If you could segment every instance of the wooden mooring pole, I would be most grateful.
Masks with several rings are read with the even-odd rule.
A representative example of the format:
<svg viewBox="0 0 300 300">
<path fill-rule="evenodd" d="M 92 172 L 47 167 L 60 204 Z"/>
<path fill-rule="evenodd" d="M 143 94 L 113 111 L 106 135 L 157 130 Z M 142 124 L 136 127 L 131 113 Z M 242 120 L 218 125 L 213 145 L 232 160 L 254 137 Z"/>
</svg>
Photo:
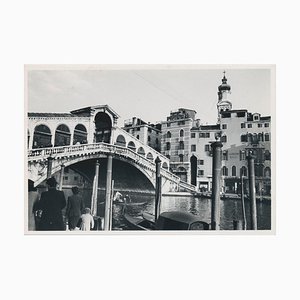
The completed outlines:
<svg viewBox="0 0 300 300">
<path fill-rule="evenodd" d="M 247 157 L 248 164 L 248 168 L 249 188 L 249 193 L 250 207 L 251 227 L 250 229 L 253 230 L 257 230 L 257 220 L 256 201 L 255 183 L 255 179 L 254 160 L 254 156 L 250 153 Z"/>
<path fill-rule="evenodd" d="M 111 199 L 112 177 L 112 161 L 113 159 L 111 154 L 108 154 L 107 157 L 107 165 L 106 184 L 106 188 L 105 205 L 105 209 L 104 226 L 104 230 L 109 232 L 110 228 L 111 219 L 110 221 L 111 212 L 110 214 L 111 206 Z"/>
<path fill-rule="evenodd" d="M 64 166 L 62 163 L 60 172 L 59 187 L 60 192 L 62 190 L 63 180 L 65 166 Z"/>
<path fill-rule="evenodd" d="M 242 208 L 243 224 L 243 230 L 247 230 L 247 222 L 245 209 L 244 192 L 243 173 L 242 175 L 241 173 L 241 179 L 240 177 L 241 183 L 241 200 Z"/>
<path fill-rule="evenodd" d="M 220 199 L 221 177 L 221 165 L 222 153 L 221 149 L 223 145 L 222 144 L 221 142 L 217 141 L 211 144 L 213 155 L 212 186 L 211 212 L 211 229 L 214 230 L 219 230 L 220 228 Z"/>
<path fill-rule="evenodd" d="M 161 161 L 159 157 L 157 157 L 155 161 L 156 167 L 156 178 L 155 195 L 155 222 L 158 218 L 160 213 L 161 197 L 161 176 L 160 172 L 161 168 Z"/>
<path fill-rule="evenodd" d="M 91 207 L 91 212 L 92 216 L 96 216 L 97 214 L 97 203 L 98 191 L 98 187 L 99 169 L 99 162 L 97 161 L 96 160 L 95 173 L 93 184 L 92 198 Z"/>
<path fill-rule="evenodd" d="M 49 156 L 47 160 L 47 179 L 51 177 L 52 171 L 52 166 L 53 160 L 54 158 L 50 156 Z"/>
</svg>

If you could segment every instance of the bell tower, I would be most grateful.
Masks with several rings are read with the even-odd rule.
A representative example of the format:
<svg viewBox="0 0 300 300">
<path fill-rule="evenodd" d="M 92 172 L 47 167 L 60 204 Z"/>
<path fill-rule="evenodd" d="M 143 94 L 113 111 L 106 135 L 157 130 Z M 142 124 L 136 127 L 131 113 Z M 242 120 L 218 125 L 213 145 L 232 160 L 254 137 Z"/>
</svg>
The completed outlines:
<svg viewBox="0 0 300 300">
<path fill-rule="evenodd" d="M 222 83 L 218 88 L 218 101 L 217 105 L 218 113 L 218 119 L 220 122 L 220 116 L 223 111 L 228 111 L 232 109 L 232 104 L 229 99 L 230 97 L 231 91 L 231 87 L 228 83 L 227 85 L 227 79 L 225 75 L 226 72 L 224 70 L 224 75 L 222 79 Z"/>
</svg>

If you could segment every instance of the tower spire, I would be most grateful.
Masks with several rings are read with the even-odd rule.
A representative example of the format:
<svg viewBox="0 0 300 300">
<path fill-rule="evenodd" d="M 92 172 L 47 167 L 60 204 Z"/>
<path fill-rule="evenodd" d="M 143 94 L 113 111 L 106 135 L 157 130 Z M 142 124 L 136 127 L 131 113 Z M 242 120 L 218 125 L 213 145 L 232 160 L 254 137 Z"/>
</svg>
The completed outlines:
<svg viewBox="0 0 300 300">
<path fill-rule="evenodd" d="M 222 83 L 218 88 L 218 103 L 217 105 L 219 118 L 220 120 L 220 115 L 223 111 L 227 111 L 232 109 L 232 105 L 229 99 L 229 95 L 231 94 L 231 86 L 227 83 L 226 72 L 224 69 L 223 74 Z"/>
</svg>

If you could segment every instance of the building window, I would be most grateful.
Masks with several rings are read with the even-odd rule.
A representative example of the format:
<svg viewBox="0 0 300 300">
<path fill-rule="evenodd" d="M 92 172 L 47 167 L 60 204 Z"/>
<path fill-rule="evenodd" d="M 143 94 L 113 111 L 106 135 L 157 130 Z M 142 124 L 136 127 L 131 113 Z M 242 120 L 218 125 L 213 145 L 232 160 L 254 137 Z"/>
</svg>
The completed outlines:
<svg viewBox="0 0 300 300">
<path fill-rule="evenodd" d="M 236 167 L 234 166 L 232 166 L 232 176 L 235 177 L 236 175 Z"/>
<path fill-rule="evenodd" d="M 254 117 L 255 122 L 256 121 L 260 119 L 259 118 L 256 114 Z"/>
<path fill-rule="evenodd" d="M 247 126 L 248 128 L 252 128 L 252 124 L 248 124 Z"/>
<path fill-rule="evenodd" d="M 210 151 L 210 146 L 211 145 L 207 144 L 205 146 L 205 151 Z"/>
<path fill-rule="evenodd" d="M 157 146 L 159 142 L 157 137 L 155 141 L 155 142 Z"/>
<path fill-rule="evenodd" d="M 222 118 L 230 118 L 231 117 L 231 113 L 222 113 Z"/>
<path fill-rule="evenodd" d="M 245 160 L 246 158 L 246 152 L 241 150 L 240 153 L 240 160 Z"/>
<path fill-rule="evenodd" d="M 205 133 L 205 137 L 208 138 L 210 138 L 210 133 Z"/>
<path fill-rule="evenodd" d="M 204 170 L 198 170 L 198 176 L 204 176 Z"/>
<path fill-rule="evenodd" d="M 169 130 L 167 133 L 167 138 L 171 138 L 171 132 Z"/>
<path fill-rule="evenodd" d="M 180 137 L 183 137 L 184 135 L 184 130 L 182 128 L 180 131 Z"/>
<path fill-rule="evenodd" d="M 243 135 L 241 135 L 241 142 L 247 142 L 247 135 L 245 134 Z"/>
<path fill-rule="evenodd" d="M 265 135 L 265 141 L 270 141 L 270 136 L 267 132 Z"/>
<path fill-rule="evenodd" d="M 269 123 L 265 123 L 264 125 L 265 127 L 269 127 Z"/>
<path fill-rule="evenodd" d="M 222 154 L 222 160 L 228 160 L 228 151 L 223 151 Z"/>
<path fill-rule="evenodd" d="M 152 141 L 151 140 L 150 136 L 148 136 L 148 142 Z"/>
<path fill-rule="evenodd" d="M 196 150 L 196 145 L 191 145 L 191 151 L 195 152 Z"/>
<path fill-rule="evenodd" d="M 227 136 L 225 135 L 224 134 L 221 138 L 221 142 L 226 143 L 227 141 Z"/>
<path fill-rule="evenodd" d="M 258 136 L 258 141 L 264 141 L 264 135 L 261 133 L 259 133 Z"/>
<path fill-rule="evenodd" d="M 170 142 L 167 142 L 166 145 L 166 150 L 170 150 Z"/>
<path fill-rule="evenodd" d="M 68 180 L 68 176 L 64 176 L 63 178 L 66 182 Z"/>
<path fill-rule="evenodd" d="M 222 124 L 222 129 L 227 129 L 227 124 Z"/>
<path fill-rule="evenodd" d="M 195 133 L 191 133 L 191 138 L 195 138 Z"/>
<path fill-rule="evenodd" d="M 257 124 L 259 129 L 260 128 L 262 127 L 262 124 L 260 123 Z"/>
<path fill-rule="evenodd" d="M 237 115 L 237 117 L 245 117 L 245 112 L 238 112 Z"/>
<path fill-rule="evenodd" d="M 247 176 L 247 169 L 244 165 L 240 170 L 240 176 Z"/>
<path fill-rule="evenodd" d="M 205 138 L 205 133 L 201 132 L 200 134 L 199 132 L 199 138 Z"/>
<path fill-rule="evenodd" d="M 245 126 L 246 128 L 245 123 L 241 123 L 241 128 L 245 128 Z"/>
<path fill-rule="evenodd" d="M 265 160 L 269 160 L 267 161 L 271 160 L 271 155 L 270 151 L 266 150 L 264 153 Z"/>
<path fill-rule="evenodd" d="M 183 162 L 183 154 L 180 154 L 179 157 L 179 161 L 182 162 Z"/>
<path fill-rule="evenodd" d="M 200 165 L 204 165 L 204 160 L 199 160 L 198 163 Z"/>
<path fill-rule="evenodd" d="M 179 143 L 179 150 L 184 150 L 184 143 L 185 142 L 181 141 Z"/>
<path fill-rule="evenodd" d="M 170 127 L 171 125 L 171 123 L 167 123 L 167 127 Z"/>
<path fill-rule="evenodd" d="M 224 176 L 228 176 L 228 168 L 224 166 L 223 165 L 222 172 L 223 177 Z"/>
</svg>

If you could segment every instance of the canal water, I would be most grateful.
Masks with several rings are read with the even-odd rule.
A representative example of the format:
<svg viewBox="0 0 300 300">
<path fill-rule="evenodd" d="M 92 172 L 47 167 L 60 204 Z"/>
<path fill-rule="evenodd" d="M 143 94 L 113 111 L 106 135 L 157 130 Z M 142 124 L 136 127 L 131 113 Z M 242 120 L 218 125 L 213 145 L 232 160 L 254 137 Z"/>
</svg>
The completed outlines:
<svg viewBox="0 0 300 300">
<path fill-rule="evenodd" d="M 206 198 L 198 198 L 190 196 L 162 196 L 161 208 L 161 212 L 172 211 L 185 211 L 196 215 L 200 217 L 202 221 L 209 223 L 211 222 L 211 200 Z M 242 208 L 240 199 L 231 200 L 230 198 L 225 200 L 221 200 L 221 208 L 220 206 L 221 215 L 220 226 L 222 230 L 233 230 L 233 220 L 237 220 L 242 219 Z M 121 192 L 124 196 L 128 194 L 130 196 L 132 205 L 128 206 L 127 211 L 131 216 L 139 216 L 144 212 L 148 212 L 154 214 L 154 202 L 155 198 L 153 194 L 145 194 L 133 192 Z M 271 200 L 257 201 L 257 214 L 258 230 L 271 230 Z M 121 227 L 126 230 L 125 224 L 122 222 L 122 218 L 120 206 L 114 205 L 113 217 L 114 219 L 113 223 L 114 227 Z M 101 189 L 98 194 L 98 206 L 97 215 L 104 217 L 104 211 L 105 191 Z M 82 191 L 86 206 L 90 207 L 91 192 L 90 188 Z M 245 204 L 247 223 L 249 227 L 250 224 L 250 203 L 246 199 Z M 68 189 L 63 189 L 67 198 L 72 192 Z"/>
</svg>

